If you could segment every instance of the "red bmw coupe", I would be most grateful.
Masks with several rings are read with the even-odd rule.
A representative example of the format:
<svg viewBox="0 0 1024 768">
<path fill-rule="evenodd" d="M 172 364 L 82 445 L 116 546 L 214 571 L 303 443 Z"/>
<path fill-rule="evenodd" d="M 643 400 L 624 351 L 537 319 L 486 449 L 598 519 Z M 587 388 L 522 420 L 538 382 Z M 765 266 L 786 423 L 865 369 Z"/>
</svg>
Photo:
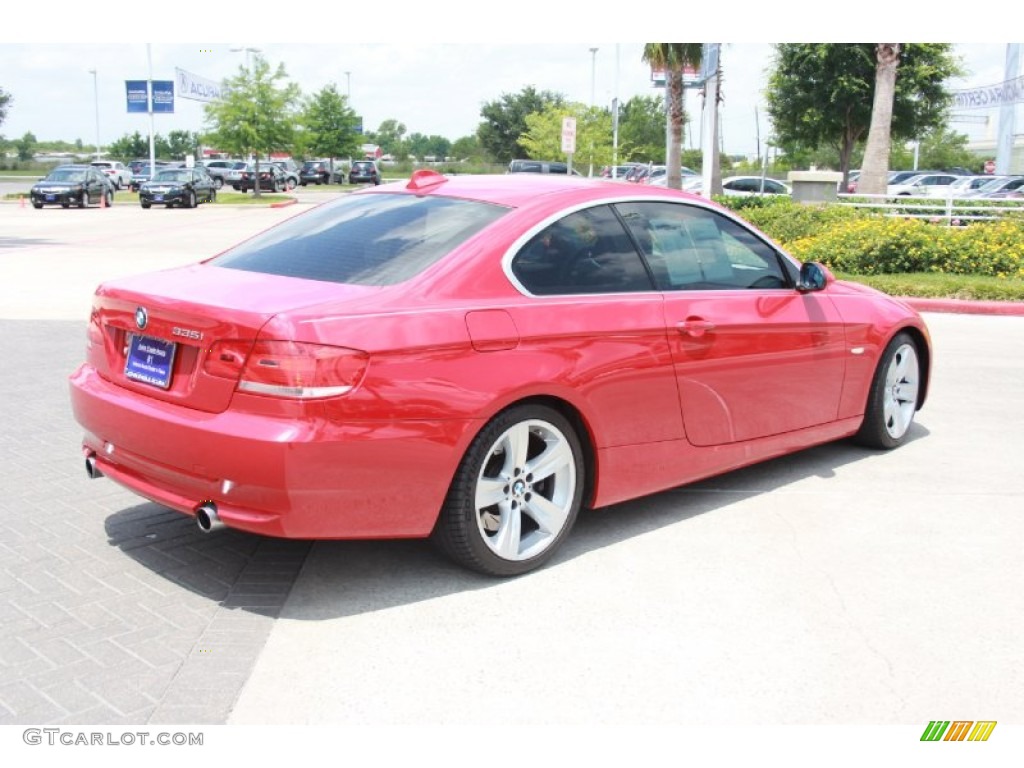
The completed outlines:
<svg viewBox="0 0 1024 768">
<path fill-rule="evenodd" d="M 369 188 L 311 210 L 200 264 L 108 282 L 97 289 L 88 329 L 86 361 L 70 378 L 72 410 L 85 431 L 83 451 L 89 475 L 108 477 L 147 498 L 194 517 L 204 531 L 226 526 L 268 536 L 317 539 L 431 537 L 457 562 L 486 574 L 523 574 L 548 560 L 569 533 L 581 507 L 603 507 L 831 440 L 850 437 L 871 448 L 893 448 L 906 440 L 926 394 L 931 358 L 928 330 L 917 313 L 903 303 L 857 284 L 836 281 L 823 265 L 798 263 L 738 217 L 703 198 L 651 186 L 529 174 L 451 178 L 420 170 L 409 181 Z"/>
</svg>

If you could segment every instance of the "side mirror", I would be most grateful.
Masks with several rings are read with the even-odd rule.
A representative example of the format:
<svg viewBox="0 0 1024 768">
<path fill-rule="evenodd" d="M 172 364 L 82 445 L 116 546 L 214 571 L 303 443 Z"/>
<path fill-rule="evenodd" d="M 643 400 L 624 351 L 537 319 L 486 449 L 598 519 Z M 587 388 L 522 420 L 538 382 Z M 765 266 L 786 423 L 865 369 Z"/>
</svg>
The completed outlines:
<svg viewBox="0 0 1024 768">
<path fill-rule="evenodd" d="M 809 262 L 802 264 L 799 275 L 799 281 L 797 285 L 797 290 L 801 292 L 814 292 L 823 290 L 830 282 L 834 281 L 834 277 L 828 269 L 821 264 L 816 262 Z"/>
</svg>

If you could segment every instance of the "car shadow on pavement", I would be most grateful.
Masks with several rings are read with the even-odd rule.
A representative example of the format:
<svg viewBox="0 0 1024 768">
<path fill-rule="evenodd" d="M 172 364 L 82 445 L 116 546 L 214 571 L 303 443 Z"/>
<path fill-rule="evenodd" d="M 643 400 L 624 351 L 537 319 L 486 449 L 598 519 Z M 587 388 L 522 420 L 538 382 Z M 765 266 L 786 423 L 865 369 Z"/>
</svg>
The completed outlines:
<svg viewBox="0 0 1024 768">
<path fill-rule="evenodd" d="M 225 607 L 253 612 L 264 616 L 313 621 L 355 615 L 501 585 L 505 581 L 467 571 L 445 559 L 426 540 L 318 541 L 279 540 L 231 530 L 202 534 L 191 517 L 148 503 L 119 511 L 105 520 L 109 542 L 157 575 Z M 830 478 L 843 466 L 885 455 L 840 440 L 691 484 L 598 510 L 584 510 L 566 542 L 546 568 L 560 568 L 585 555 L 727 507 L 740 500 L 761 496 L 810 478 Z M 920 439 L 930 434 L 925 427 L 915 422 L 908 441 Z M 288 597 L 301 572 L 302 589 Z"/>
</svg>

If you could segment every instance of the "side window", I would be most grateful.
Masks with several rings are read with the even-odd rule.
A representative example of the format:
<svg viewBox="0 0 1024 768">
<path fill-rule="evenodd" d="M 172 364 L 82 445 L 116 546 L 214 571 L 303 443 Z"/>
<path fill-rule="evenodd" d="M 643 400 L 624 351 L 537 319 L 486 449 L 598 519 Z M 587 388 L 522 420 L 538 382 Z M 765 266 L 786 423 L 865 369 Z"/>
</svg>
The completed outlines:
<svg viewBox="0 0 1024 768">
<path fill-rule="evenodd" d="M 773 248 L 742 226 L 711 210 L 683 204 L 652 202 L 639 202 L 616 205 L 639 244 L 660 290 L 702 290 L 788 288 L 792 286 L 792 275 L 785 270 Z"/>
<path fill-rule="evenodd" d="M 654 287 L 642 260 L 614 212 L 606 205 L 573 213 L 552 224 L 533 237 L 514 257 L 511 264 L 512 273 L 528 291 L 536 295 L 549 295 L 651 291 Z"/>
</svg>

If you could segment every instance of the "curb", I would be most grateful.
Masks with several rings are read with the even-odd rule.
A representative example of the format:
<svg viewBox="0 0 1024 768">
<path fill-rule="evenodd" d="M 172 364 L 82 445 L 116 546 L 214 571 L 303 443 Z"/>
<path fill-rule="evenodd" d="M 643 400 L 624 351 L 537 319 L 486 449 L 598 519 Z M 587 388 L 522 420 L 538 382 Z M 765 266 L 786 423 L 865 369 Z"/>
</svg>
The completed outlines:
<svg viewBox="0 0 1024 768">
<path fill-rule="evenodd" d="M 978 301 L 947 299 L 939 299 L 904 297 L 898 298 L 920 312 L 1013 316 L 1024 316 L 1024 302 Z"/>
<path fill-rule="evenodd" d="M 299 201 L 295 198 L 290 198 L 292 199 L 277 202 L 270 204 L 269 208 L 281 208 L 296 204 Z"/>
</svg>

